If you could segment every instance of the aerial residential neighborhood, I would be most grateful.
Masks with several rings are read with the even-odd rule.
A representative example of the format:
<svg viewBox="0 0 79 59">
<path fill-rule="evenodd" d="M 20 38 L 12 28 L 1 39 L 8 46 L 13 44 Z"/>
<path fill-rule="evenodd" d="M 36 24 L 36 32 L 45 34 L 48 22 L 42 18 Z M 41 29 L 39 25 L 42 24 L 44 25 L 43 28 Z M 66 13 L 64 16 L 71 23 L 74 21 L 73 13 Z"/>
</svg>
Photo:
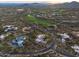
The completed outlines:
<svg viewBox="0 0 79 59">
<path fill-rule="evenodd" d="M 66 57 L 64 56 L 71 57 L 78 57 L 79 55 L 79 2 L 74 1 L 69 3 L 54 4 L 44 3 L 46 4 L 40 3 L 23 3 L 15 4 L 17 3 L 7 4 L 7 2 L 4 6 L 4 2 L 2 6 L 0 3 L 0 56 L 5 56 L 12 57 L 12 56 L 16 57 L 20 56 L 20 57 L 24 56 L 25 57 L 38 57 L 36 56 L 41 57 Z M 78 5 L 78 7 L 73 7 L 77 5 Z M 72 5 L 74 6 L 71 6 Z"/>
</svg>

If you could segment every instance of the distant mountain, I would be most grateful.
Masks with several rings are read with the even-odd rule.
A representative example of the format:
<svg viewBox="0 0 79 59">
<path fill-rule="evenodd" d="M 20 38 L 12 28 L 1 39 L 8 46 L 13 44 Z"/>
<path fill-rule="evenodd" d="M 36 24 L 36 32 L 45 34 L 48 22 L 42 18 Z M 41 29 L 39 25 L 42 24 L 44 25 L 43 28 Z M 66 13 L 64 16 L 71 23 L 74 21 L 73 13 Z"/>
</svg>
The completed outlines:
<svg viewBox="0 0 79 59">
<path fill-rule="evenodd" d="M 79 8 L 79 2 L 73 1 L 69 3 L 68 2 L 60 4 L 55 4 L 50 6 L 50 7 L 55 8 Z"/>
<path fill-rule="evenodd" d="M 0 7 L 12 7 L 21 6 L 23 4 L 21 3 L 0 3 Z"/>
<path fill-rule="evenodd" d="M 22 5 L 21 6 L 33 8 L 47 8 L 48 7 L 48 3 L 26 3 Z"/>
<path fill-rule="evenodd" d="M 0 3 L 0 7 L 12 7 L 21 6 L 23 4 L 21 3 Z"/>
<path fill-rule="evenodd" d="M 48 4 L 46 3 L 0 3 L 0 7 L 24 7 L 37 8 L 43 8 L 48 7 Z"/>
<path fill-rule="evenodd" d="M 79 2 L 76 2 L 74 1 L 70 3 L 66 3 L 62 4 L 63 8 L 79 8 Z"/>
<path fill-rule="evenodd" d="M 71 2 L 69 4 L 69 2 L 58 4 L 45 3 L 0 3 L 0 7 L 23 7 L 36 8 L 79 8 L 79 2 L 73 1 Z"/>
</svg>

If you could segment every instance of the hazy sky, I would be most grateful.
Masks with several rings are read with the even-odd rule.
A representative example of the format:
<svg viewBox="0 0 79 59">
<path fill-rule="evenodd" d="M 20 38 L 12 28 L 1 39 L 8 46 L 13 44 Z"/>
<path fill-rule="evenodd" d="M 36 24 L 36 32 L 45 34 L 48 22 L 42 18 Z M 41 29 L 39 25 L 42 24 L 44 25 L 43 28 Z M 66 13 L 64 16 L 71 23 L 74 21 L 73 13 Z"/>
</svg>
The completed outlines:
<svg viewBox="0 0 79 59">
<path fill-rule="evenodd" d="M 79 3 L 79 0 L 0 0 L 0 2 L 43 2 L 56 3 L 60 3 L 65 2 L 78 1 Z"/>
</svg>

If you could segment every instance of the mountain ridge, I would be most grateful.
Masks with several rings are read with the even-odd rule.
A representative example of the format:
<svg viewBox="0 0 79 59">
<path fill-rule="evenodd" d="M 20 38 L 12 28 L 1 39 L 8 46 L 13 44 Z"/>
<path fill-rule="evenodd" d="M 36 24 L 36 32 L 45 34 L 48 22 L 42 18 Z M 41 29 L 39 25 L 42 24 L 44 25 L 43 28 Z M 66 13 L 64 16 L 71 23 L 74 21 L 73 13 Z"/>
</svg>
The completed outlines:
<svg viewBox="0 0 79 59">
<path fill-rule="evenodd" d="M 79 8 L 79 2 L 73 1 L 72 2 L 68 2 L 56 4 L 48 3 L 0 3 L 0 7 L 22 7 L 35 8 L 49 8 L 47 7 L 54 8 Z"/>
</svg>

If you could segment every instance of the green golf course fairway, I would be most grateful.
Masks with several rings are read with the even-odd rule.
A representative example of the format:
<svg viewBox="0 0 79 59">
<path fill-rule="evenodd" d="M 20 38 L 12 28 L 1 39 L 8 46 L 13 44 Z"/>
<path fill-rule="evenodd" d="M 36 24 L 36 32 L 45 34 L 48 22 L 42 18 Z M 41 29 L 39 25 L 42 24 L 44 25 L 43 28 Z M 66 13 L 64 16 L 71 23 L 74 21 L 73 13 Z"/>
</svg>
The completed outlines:
<svg viewBox="0 0 79 59">
<path fill-rule="evenodd" d="M 33 24 L 41 25 L 46 27 L 49 26 L 53 25 L 55 24 L 46 19 L 38 18 L 35 17 L 31 15 L 27 15 L 26 17 L 27 21 Z"/>
</svg>

